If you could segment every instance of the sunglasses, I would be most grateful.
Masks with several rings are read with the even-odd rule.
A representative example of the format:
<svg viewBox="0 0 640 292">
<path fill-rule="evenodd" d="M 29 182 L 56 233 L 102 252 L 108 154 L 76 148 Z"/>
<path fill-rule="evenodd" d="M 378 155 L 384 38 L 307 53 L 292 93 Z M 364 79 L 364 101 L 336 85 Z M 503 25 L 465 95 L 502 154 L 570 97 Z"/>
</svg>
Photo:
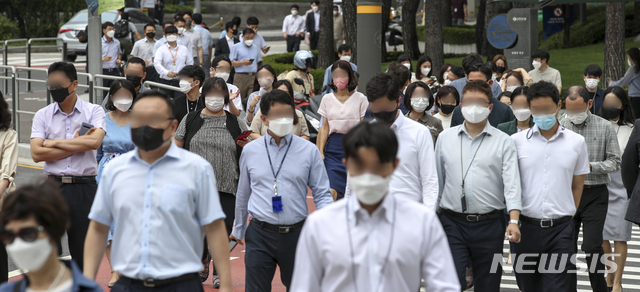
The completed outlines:
<svg viewBox="0 0 640 292">
<path fill-rule="evenodd" d="M 39 232 L 44 231 L 44 227 L 40 226 L 27 227 L 20 229 L 17 233 L 11 230 L 3 229 L 5 230 L 0 231 L 0 240 L 3 244 L 7 245 L 13 243 L 16 237 L 20 237 L 23 241 L 28 242 L 34 242 L 38 238 Z"/>
</svg>

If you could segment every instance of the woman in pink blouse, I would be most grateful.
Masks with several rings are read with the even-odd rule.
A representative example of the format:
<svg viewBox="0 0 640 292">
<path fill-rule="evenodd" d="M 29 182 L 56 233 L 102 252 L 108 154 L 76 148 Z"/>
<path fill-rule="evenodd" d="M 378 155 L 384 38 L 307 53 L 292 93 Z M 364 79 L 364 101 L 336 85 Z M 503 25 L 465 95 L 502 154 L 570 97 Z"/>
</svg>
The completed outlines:
<svg viewBox="0 0 640 292">
<path fill-rule="evenodd" d="M 346 182 L 346 170 L 344 164 L 342 163 L 343 151 L 341 143 L 343 135 L 345 134 L 362 120 L 368 107 L 368 102 L 366 97 L 362 93 L 355 91 L 358 81 L 348 61 L 339 60 L 334 63 L 332 67 L 332 83 L 328 85 L 333 89 L 333 92 L 325 95 L 322 100 L 318 112 L 323 117 L 316 143 L 322 155 L 330 182 L 333 199 L 339 199 L 344 197 Z"/>
</svg>

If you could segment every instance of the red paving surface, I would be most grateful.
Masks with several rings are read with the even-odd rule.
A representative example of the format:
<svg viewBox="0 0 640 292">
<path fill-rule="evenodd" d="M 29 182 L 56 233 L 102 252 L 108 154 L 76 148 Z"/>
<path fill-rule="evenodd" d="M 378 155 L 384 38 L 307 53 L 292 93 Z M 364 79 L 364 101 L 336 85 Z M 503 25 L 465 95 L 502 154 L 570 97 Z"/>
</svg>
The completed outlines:
<svg viewBox="0 0 640 292">
<path fill-rule="evenodd" d="M 241 292 L 245 290 L 245 276 L 244 253 L 244 247 L 238 245 L 231 253 L 232 260 L 231 261 L 231 269 L 233 285 L 233 291 Z M 110 269 L 106 257 L 103 257 L 96 280 L 97 282 L 105 291 L 109 291 L 108 284 L 111 278 Z M 275 273 L 272 285 L 272 292 L 284 292 L 286 290 L 280 279 L 280 274 L 279 269 Z M 211 275 L 208 280 L 203 284 L 205 291 L 218 291 L 220 290 L 212 288 Z M 313 199 L 308 197 L 307 199 L 307 203 L 310 213 L 316 210 Z M 12 281 L 21 277 L 20 275 L 9 280 Z M 307 196 L 311 196 L 310 191 Z"/>
</svg>

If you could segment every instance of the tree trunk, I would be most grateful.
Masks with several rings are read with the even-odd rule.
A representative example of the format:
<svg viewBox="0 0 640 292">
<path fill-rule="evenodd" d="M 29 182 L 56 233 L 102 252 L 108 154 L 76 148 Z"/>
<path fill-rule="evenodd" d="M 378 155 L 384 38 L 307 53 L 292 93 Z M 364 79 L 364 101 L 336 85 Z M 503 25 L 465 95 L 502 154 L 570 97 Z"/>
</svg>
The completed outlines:
<svg viewBox="0 0 640 292">
<path fill-rule="evenodd" d="M 441 19 L 444 15 L 439 11 L 443 11 L 441 5 L 447 5 L 442 1 L 434 0 L 436 1 L 431 1 L 430 5 L 427 5 L 425 12 L 426 17 L 425 20 L 425 40 L 429 40 L 425 42 L 424 54 L 429 56 L 432 60 L 432 71 L 439 72 L 440 67 L 444 64 L 443 39 L 443 32 L 442 25 L 443 23 Z"/>
<path fill-rule="evenodd" d="M 604 84 L 608 84 L 608 80 L 618 80 L 625 74 L 625 22 L 625 15 L 624 2 L 608 2 L 606 5 L 605 41 L 604 60 L 604 69 L 603 80 L 607 80 Z"/>
<path fill-rule="evenodd" d="M 320 0 L 320 33 L 318 47 L 318 67 L 326 68 L 334 62 L 335 58 L 334 44 L 333 33 L 333 6 L 331 0 Z"/>
<path fill-rule="evenodd" d="M 481 55 L 487 56 L 488 61 L 492 59 L 494 55 L 499 54 L 503 54 L 503 50 L 494 48 L 488 41 L 486 38 L 486 26 L 492 18 L 500 14 L 506 14 L 510 9 L 512 5 L 508 2 L 490 2 L 486 3 L 485 14 L 484 12 L 483 35 L 482 34 L 483 41 L 482 46 Z"/>
<path fill-rule="evenodd" d="M 387 54 L 386 39 L 385 34 L 389 25 L 390 17 L 391 0 L 382 0 L 381 23 L 381 36 L 380 40 L 381 44 L 380 43 L 381 49 L 381 62 L 386 62 Z"/>
<path fill-rule="evenodd" d="M 634 19 L 636 23 L 640 21 L 640 2 L 634 2 Z"/>
<path fill-rule="evenodd" d="M 343 0 L 342 5 L 343 16 L 344 30 L 346 43 L 352 47 L 352 53 L 351 62 L 357 65 L 357 21 L 356 0 Z"/>
<path fill-rule="evenodd" d="M 580 15 L 580 19 L 581 25 L 586 25 L 587 23 L 587 4 L 585 3 L 581 3 L 583 4 L 577 4 L 578 9 L 579 7 Z"/>
<path fill-rule="evenodd" d="M 479 0 L 479 7 L 477 12 L 476 29 L 475 39 L 476 41 L 476 52 L 482 54 L 483 50 L 483 46 L 486 40 L 486 24 L 485 20 L 486 4 L 487 0 Z"/>
<path fill-rule="evenodd" d="M 570 5 L 566 4 L 565 4 L 563 5 L 562 6 L 563 13 L 564 27 L 564 43 L 563 48 L 569 48 L 571 47 L 570 34 L 571 25 L 570 10 Z M 624 8 L 623 11 L 624 13 Z"/>
<path fill-rule="evenodd" d="M 418 7 L 422 2 L 419 0 L 404 0 L 402 8 L 402 26 L 403 34 L 402 34 L 404 46 L 404 53 L 408 55 L 412 60 L 416 60 L 420 57 L 420 52 L 418 42 L 416 28 L 416 15 Z"/>
<path fill-rule="evenodd" d="M 440 10 L 436 11 L 432 9 L 427 8 L 427 10 L 432 11 L 436 14 L 442 15 L 437 18 L 441 19 L 442 27 L 448 27 L 452 26 L 452 10 L 451 8 L 452 4 L 451 0 L 440 0 L 442 1 L 436 0 L 431 0 L 426 4 L 430 5 L 434 5 L 435 3 L 433 2 L 438 2 L 438 6 L 442 7 L 441 8 Z M 426 16 L 429 17 L 431 16 Z"/>
</svg>

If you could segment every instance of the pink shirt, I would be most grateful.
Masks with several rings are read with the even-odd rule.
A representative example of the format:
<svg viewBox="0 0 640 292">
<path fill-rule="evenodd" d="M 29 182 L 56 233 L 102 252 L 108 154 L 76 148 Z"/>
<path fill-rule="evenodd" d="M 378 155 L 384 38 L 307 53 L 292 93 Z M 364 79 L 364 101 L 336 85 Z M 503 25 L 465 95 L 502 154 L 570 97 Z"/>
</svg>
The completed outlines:
<svg viewBox="0 0 640 292">
<path fill-rule="evenodd" d="M 322 100 L 319 108 L 318 113 L 328 120 L 329 130 L 329 134 L 334 133 L 346 134 L 349 130 L 359 123 L 364 116 L 369 104 L 366 97 L 362 93 L 355 91 L 344 103 L 340 102 L 333 93 L 326 94 Z"/>
</svg>

